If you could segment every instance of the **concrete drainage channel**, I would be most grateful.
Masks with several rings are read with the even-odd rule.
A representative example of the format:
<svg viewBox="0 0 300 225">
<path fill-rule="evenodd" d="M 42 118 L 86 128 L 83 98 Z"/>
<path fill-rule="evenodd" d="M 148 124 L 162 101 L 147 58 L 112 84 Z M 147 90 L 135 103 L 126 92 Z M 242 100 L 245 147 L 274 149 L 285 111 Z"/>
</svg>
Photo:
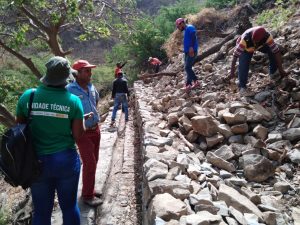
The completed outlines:
<svg viewBox="0 0 300 225">
<path fill-rule="evenodd" d="M 140 171 L 141 165 L 139 145 L 137 143 L 140 141 L 134 137 L 138 136 L 135 133 L 135 128 L 133 124 L 133 120 L 131 120 L 125 124 L 124 118 L 124 114 L 122 114 L 117 131 L 118 137 L 114 146 L 113 151 L 109 176 L 108 177 L 104 188 L 103 197 L 104 203 L 97 209 L 96 218 L 96 225 L 136 225 L 141 224 L 141 212 L 140 195 L 141 191 L 140 184 Z"/>
</svg>

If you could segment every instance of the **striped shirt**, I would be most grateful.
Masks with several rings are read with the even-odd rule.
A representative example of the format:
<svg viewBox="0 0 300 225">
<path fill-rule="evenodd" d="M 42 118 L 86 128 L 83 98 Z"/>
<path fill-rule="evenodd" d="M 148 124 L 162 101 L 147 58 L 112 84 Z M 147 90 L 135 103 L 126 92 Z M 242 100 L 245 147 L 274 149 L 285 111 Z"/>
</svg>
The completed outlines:
<svg viewBox="0 0 300 225">
<path fill-rule="evenodd" d="M 267 34 L 265 38 L 261 41 L 258 46 L 255 46 L 255 45 L 252 40 L 252 33 L 259 27 L 254 27 L 247 30 L 238 38 L 236 47 L 233 54 L 234 54 L 235 57 L 239 57 L 242 53 L 244 51 L 246 51 L 250 53 L 253 53 L 261 48 L 265 45 L 266 45 L 271 49 L 272 53 L 277 54 L 275 53 L 279 52 L 279 48 L 277 44 L 275 43 L 273 38 L 271 34 L 267 32 Z"/>
</svg>

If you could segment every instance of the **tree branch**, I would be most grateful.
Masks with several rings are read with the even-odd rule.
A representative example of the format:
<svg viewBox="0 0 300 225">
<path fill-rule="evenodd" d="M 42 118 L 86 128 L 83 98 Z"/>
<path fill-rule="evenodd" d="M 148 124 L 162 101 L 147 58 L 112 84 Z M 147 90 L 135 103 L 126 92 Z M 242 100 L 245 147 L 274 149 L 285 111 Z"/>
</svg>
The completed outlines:
<svg viewBox="0 0 300 225">
<path fill-rule="evenodd" d="M 16 57 L 26 65 L 39 80 L 42 76 L 38 69 L 35 66 L 31 59 L 32 58 L 27 58 L 14 50 L 8 46 L 0 40 L 0 46 L 10 53 Z"/>
<path fill-rule="evenodd" d="M 220 50 L 223 45 L 229 41 L 234 38 L 237 33 L 235 30 L 234 32 L 233 32 L 223 39 L 221 42 L 214 46 L 210 48 L 201 54 L 196 57 L 194 63 L 198 62 L 211 55 L 212 54 L 213 54 Z"/>
<path fill-rule="evenodd" d="M 36 17 L 28 10 L 26 9 L 24 5 L 22 5 L 21 8 L 22 12 L 36 24 L 36 26 L 40 27 L 40 29 L 44 30 L 47 34 L 49 31 L 49 30 L 47 26 L 45 25 Z"/>
<path fill-rule="evenodd" d="M 14 115 L 9 112 L 3 104 L 0 104 L 0 123 L 4 125 L 4 126 L 9 128 L 10 127 L 14 125 L 15 124 L 15 120 Z"/>
</svg>

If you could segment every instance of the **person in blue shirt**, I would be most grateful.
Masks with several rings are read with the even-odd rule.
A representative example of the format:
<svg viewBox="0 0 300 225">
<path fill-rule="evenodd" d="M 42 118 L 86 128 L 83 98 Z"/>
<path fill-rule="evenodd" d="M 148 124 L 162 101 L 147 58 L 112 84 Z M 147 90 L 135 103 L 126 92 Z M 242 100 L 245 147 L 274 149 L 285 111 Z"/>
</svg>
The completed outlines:
<svg viewBox="0 0 300 225">
<path fill-rule="evenodd" d="M 194 63 L 198 50 L 198 45 L 196 28 L 192 25 L 188 24 L 186 24 L 184 19 L 182 18 L 178 18 L 175 23 L 178 30 L 183 31 L 184 31 L 183 50 L 184 51 L 185 71 L 187 76 L 186 79 L 186 84 L 185 89 L 188 91 L 200 85 L 198 79 L 195 74 L 192 67 Z"/>
<path fill-rule="evenodd" d="M 100 140 L 101 136 L 99 126 L 100 117 L 97 110 L 97 106 L 99 99 L 99 94 L 94 86 L 91 82 L 91 76 L 92 74 L 91 69 L 97 67 L 84 60 L 77 60 L 71 67 L 79 73 L 75 74 L 75 82 L 71 83 L 67 85 L 67 90 L 80 98 L 83 107 L 84 113 L 86 131 L 84 133 L 76 142 L 81 156 L 83 169 L 82 170 L 82 182 L 83 184 L 81 196 L 82 195 L 83 202 L 91 206 L 96 206 L 102 203 L 101 197 L 101 193 L 95 190 L 95 176 L 99 153 L 100 144 Z"/>
</svg>

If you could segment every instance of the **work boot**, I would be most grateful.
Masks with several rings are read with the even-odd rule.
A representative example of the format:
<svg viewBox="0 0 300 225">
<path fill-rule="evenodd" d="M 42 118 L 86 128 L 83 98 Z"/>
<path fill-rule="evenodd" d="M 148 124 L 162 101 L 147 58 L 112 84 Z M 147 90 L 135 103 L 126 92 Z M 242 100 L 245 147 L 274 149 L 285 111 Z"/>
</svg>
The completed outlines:
<svg viewBox="0 0 300 225">
<path fill-rule="evenodd" d="M 188 84 L 188 85 L 185 86 L 185 91 L 188 92 L 192 89 L 192 86 Z"/>
<path fill-rule="evenodd" d="M 100 191 L 94 191 L 94 196 L 98 198 L 101 198 L 102 196 L 102 192 Z"/>
<path fill-rule="evenodd" d="M 254 96 L 256 94 L 254 92 L 250 91 L 246 88 L 240 88 L 240 91 L 239 92 L 241 96 L 248 97 Z"/>
<path fill-rule="evenodd" d="M 83 202 L 88 205 L 92 207 L 95 207 L 101 205 L 103 202 L 101 199 L 94 197 L 90 199 L 84 199 Z"/>
</svg>

